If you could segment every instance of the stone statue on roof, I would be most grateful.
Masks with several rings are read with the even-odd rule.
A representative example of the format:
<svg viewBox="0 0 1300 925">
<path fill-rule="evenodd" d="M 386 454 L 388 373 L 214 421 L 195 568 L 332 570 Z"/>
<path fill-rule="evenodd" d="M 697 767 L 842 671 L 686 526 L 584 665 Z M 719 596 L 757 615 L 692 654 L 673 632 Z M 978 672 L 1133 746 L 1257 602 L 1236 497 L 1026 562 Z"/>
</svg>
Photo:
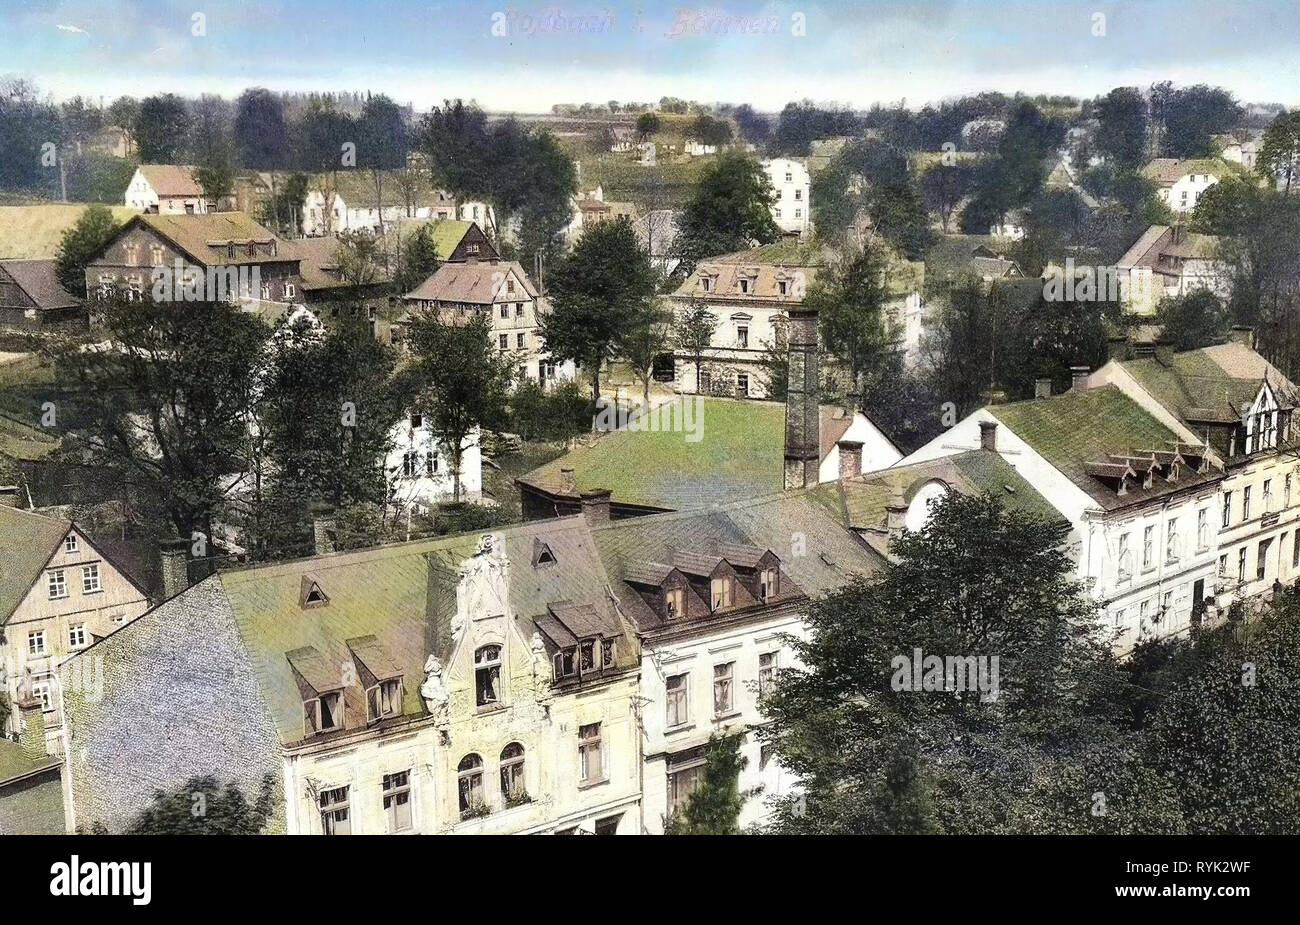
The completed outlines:
<svg viewBox="0 0 1300 925">
<path fill-rule="evenodd" d="M 446 720 L 449 697 L 449 692 L 442 677 L 443 669 L 440 659 L 434 655 L 430 655 L 426 661 L 424 668 L 426 678 L 420 689 L 420 694 L 430 714 L 440 723 Z"/>
</svg>

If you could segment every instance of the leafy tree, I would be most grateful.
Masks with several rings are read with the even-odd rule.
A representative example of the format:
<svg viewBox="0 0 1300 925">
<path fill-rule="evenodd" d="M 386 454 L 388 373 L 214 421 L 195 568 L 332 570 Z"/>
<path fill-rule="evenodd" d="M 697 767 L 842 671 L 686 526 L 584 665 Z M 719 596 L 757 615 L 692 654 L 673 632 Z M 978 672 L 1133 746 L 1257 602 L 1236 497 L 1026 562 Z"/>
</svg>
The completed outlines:
<svg viewBox="0 0 1300 925">
<path fill-rule="evenodd" d="M 975 165 L 959 163 L 950 166 L 940 165 L 931 168 L 922 175 L 920 181 L 921 190 L 928 209 L 939 214 L 945 234 L 950 230 L 950 220 L 956 208 L 974 187 L 976 172 Z"/>
<path fill-rule="evenodd" d="M 383 234 L 383 183 L 385 172 L 405 167 L 409 145 L 409 134 L 405 111 L 385 95 L 379 94 L 368 98 L 357 121 L 358 166 L 368 169 L 375 192 L 375 206 L 378 217 L 380 234 Z"/>
<path fill-rule="evenodd" d="M 115 100 L 106 110 L 106 116 L 109 124 L 123 130 L 127 138 L 127 153 L 132 154 L 132 148 L 137 147 L 135 132 L 138 120 L 140 105 L 139 101 L 132 97 L 124 95 Z"/>
<path fill-rule="evenodd" d="M 81 144 L 102 126 L 103 112 L 98 108 L 79 95 L 64 102 L 60 108 L 63 127 L 63 139 L 74 146 L 77 153 L 81 154 Z"/>
<path fill-rule="evenodd" d="M 19 78 L 0 78 L 0 188 L 19 189 L 43 189 L 59 192 L 59 171 L 46 158 L 48 144 L 60 145 L 64 136 L 59 109 L 41 98 L 37 87 L 29 81 Z"/>
<path fill-rule="evenodd" d="M 692 195 L 684 207 L 680 223 L 678 243 L 685 270 L 689 271 L 700 259 L 775 241 L 781 232 L 770 214 L 775 200 L 775 192 L 758 162 L 738 151 L 730 151 L 720 155 L 702 174 Z"/>
<path fill-rule="evenodd" d="M 573 249 L 552 272 L 550 283 L 551 312 L 540 319 L 540 328 L 549 354 L 557 360 L 573 360 L 584 365 L 591 377 L 593 410 L 600 397 L 600 375 L 602 364 L 613 357 L 621 339 L 645 320 L 647 309 L 655 293 L 657 278 L 648 254 L 641 249 L 630 220 L 626 216 L 587 227 Z"/>
<path fill-rule="evenodd" d="M 464 324 L 442 319 L 434 312 L 425 312 L 413 318 L 409 341 L 414 364 L 414 388 L 419 406 L 426 409 L 426 420 L 451 457 L 454 483 L 454 501 L 460 501 L 462 459 L 475 428 L 494 427 L 504 418 L 508 393 L 516 372 L 512 361 L 495 349 L 492 339 L 491 322 L 486 316 L 477 315 Z"/>
<path fill-rule="evenodd" d="M 759 114 L 748 104 L 742 104 L 733 111 L 733 117 L 742 137 L 746 142 L 757 145 L 765 143 L 769 137 L 772 130 L 770 120 L 766 117 Z"/>
<path fill-rule="evenodd" d="M 1285 195 L 1289 196 L 1293 180 L 1300 180 L 1300 109 L 1276 117 L 1264 134 L 1256 168 L 1271 182 L 1282 181 Z"/>
<path fill-rule="evenodd" d="M 127 830 L 130 835 L 255 835 L 263 832 L 274 808 L 277 788 L 274 777 L 268 773 L 264 777 L 256 799 L 250 804 L 242 789 L 230 780 L 223 787 L 215 775 L 196 776 L 172 791 L 155 791 L 153 804 L 142 812 Z"/>
<path fill-rule="evenodd" d="M 801 156 L 808 154 L 811 142 L 818 139 L 856 134 L 860 122 L 850 110 L 836 110 L 820 108 L 806 100 L 801 103 L 789 102 L 779 114 L 771 141 L 774 153 Z"/>
<path fill-rule="evenodd" d="M 286 179 L 276 179 L 276 173 L 272 174 L 272 194 L 262 206 L 260 220 L 281 235 L 292 238 L 300 236 L 303 230 L 298 218 L 306 198 L 309 181 L 306 173 L 294 172 Z"/>
<path fill-rule="evenodd" d="M 1175 350 L 1184 351 L 1221 343 L 1227 335 L 1230 324 L 1230 317 L 1222 301 L 1208 289 L 1198 289 L 1184 295 L 1164 300 L 1158 308 L 1157 319 L 1163 330 L 1162 338 L 1171 342 Z"/>
<path fill-rule="evenodd" d="M 888 256 L 879 244 L 869 244 L 823 271 L 809 288 L 804 306 L 818 309 L 821 340 L 826 350 L 840 362 L 848 376 L 849 390 L 856 405 L 862 401 L 864 381 L 869 369 L 882 360 L 884 354 L 892 352 L 891 335 L 886 317 Z"/>
<path fill-rule="evenodd" d="M 406 293 L 415 289 L 437 270 L 440 265 L 435 241 L 431 225 L 426 223 L 405 234 L 400 244 L 397 270 L 394 281 L 399 292 Z"/>
<path fill-rule="evenodd" d="M 1099 122 L 1096 140 L 1097 149 L 1123 168 L 1136 169 L 1145 162 L 1147 133 L 1147 103 L 1140 90 L 1132 87 L 1117 87 L 1099 101 L 1095 111 Z"/>
<path fill-rule="evenodd" d="M 60 285 L 70 293 L 85 298 L 87 294 L 85 271 L 88 264 L 102 253 L 119 228 L 109 208 L 99 205 L 92 205 L 85 210 L 73 226 L 64 231 L 56 255 L 55 271 Z"/>
<path fill-rule="evenodd" d="M 282 101 L 265 88 L 251 88 L 244 91 L 237 100 L 233 130 L 237 161 L 244 168 L 262 171 L 284 170 L 290 164 L 290 141 Z"/>
<path fill-rule="evenodd" d="M 638 116 L 636 123 L 636 129 L 641 138 L 644 140 L 658 133 L 661 129 L 661 121 L 659 116 L 653 112 L 645 112 Z"/>
<path fill-rule="evenodd" d="M 190 126 L 190 117 L 184 101 L 176 95 L 168 93 L 145 98 L 141 103 L 135 126 L 135 136 L 140 158 L 144 163 L 176 164 L 183 150 Z"/>
<path fill-rule="evenodd" d="M 693 299 L 685 307 L 678 311 L 674 324 L 673 337 L 677 346 L 694 365 L 695 374 L 696 392 L 701 392 L 702 368 L 718 323 L 716 317 L 706 304 Z"/>
<path fill-rule="evenodd" d="M 739 835 L 739 817 L 744 805 L 744 797 L 739 790 L 739 775 L 749 761 L 739 753 L 743 734 L 718 735 L 713 733 L 704 749 L 704 763 L 699 782 L 688 798 L 686 805 L 666 822 L 665 835 Z"/>
<path fill-rule="evenodd" d="M 732 139 L 732 127 L 728 122 L 705 113 L 700 113 L 688 129 L 687 135 L 705 145 L 722 146 L 729 143 Z"/>
<path fill-rule="evenodd" d="M 1230 131 L 1240 120 L 1242 111 L 1230 92 L 1224 89 L 1201 84 L 1177 89 L 1153 87 L 1153 118 L 1162 128 L 1162 151 L 1165 156 L 1179 158 L 1209 156 L 1212 152 L 1212 136 Z"/>
<path fill-rule="evenodd" d="M 626 360 L 642 385 L 644 403 L 648 410 L 650 403 L 650 387 L 656 359 L 671 346 L 671 312 L 658 305 L 651 303 L 631 321 L 625 330 L 618 337 L 616 352 Z"/>
</svg>

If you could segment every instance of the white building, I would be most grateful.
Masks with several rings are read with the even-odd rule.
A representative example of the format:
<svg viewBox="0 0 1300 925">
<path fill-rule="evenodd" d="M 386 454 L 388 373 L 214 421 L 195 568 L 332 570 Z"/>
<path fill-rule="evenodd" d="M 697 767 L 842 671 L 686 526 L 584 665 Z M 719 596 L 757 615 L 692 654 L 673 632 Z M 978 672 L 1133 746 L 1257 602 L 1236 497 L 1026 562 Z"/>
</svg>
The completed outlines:
<svg viewBox="0 0 1300 925">
<path fill-rule="evenodd" d="M 1162 299 L 1186 295 L 1199 289 L 1207 289 L 1223 300 L 1230 297 L 1232 289 L 1232 270 L 1218 255 L 1219 238 L 1187 231 L 1179 226 L 1153 225 L 1142 235 L 1115 265 L 1121 279 L 1127 280 L 1126 311 L 1141 315 L 1153 315 Z"/>
<path fill-rule="evenodd" d="M 787 158 L 774 158 L 763 162 L 762 166 L 776 195 L 772 210 L 772 218 L 783 231 L 803 233 L 812 228 L 811 200 L 811 182 L 808 170 L 800 161 Z"/>
<path fill-rule="evenodd" d="M 302 206 L 301 223 L 304 236 L 311 237 L 363 230 L 376 233 L 403 219 L 453 219 L 457 217 L 457 203 L 448 192 L 435 189 L 421 180 L 412 190 L 409 178 L 394 171 L 382 172 L 377 195 L 374 177 L 370 171 L 350 170 L 317 175 L 313 177 Z"/>
<path fill-rule="evenodd" d="M 133 175 L 124 195 L 125 206 L 147 213 L 168 214 L 184 214 L 205 213 L 209 211 L 209 204 L 197 179 L 194 167 L 175 165 L 140 165 Z"/>
<path fill-rule="evenodd" d="M 1200 194 L 1220 180 L 1224 173 L 1222 162 L 1204 159 L 1180 160 L 1172 158 L 1157 158 L 1148 163 L 1142 170 L 1142 174 L 1155 183 L 1160 200 L 1176 213 L 1188 213 L 1195 209 Z"/>
<path fill-rule="evenodd" d="M 384 465 L 390 503 L 402 510 L 410 509 L 424 514 L 438 503 L 454 500 L 455 482 L 451 454 L 432 431 L 424 414 L 414 412 L 395 423 L 389 434 L 389 451 Z M 482 466 L 479 433 L 475 427 L 462 451 L 460 478 L 460 499 L 467 501 L 482 500 Z"/>
<path fill-rule="evenodd" d="M 997 222 L 990 226 L 989 231 L 990 236 L 1010 241 L 1021 240 L 1026 236 L 1025 217 L 1021 210 L 1012 210 L 1003 214 Z"/>
</svg>

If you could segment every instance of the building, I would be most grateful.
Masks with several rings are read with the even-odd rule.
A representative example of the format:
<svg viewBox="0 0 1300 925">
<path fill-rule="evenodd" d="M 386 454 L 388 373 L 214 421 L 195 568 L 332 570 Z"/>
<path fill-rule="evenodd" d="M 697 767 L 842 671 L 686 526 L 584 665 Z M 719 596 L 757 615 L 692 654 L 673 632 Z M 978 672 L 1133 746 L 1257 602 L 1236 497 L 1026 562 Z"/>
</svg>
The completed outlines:
<svg viewBox="0 0 1300 925">
<path fill-rule="evenodd" d="M 62 760 L 48 753 L 44 732 L 42 706 L 39 700 L 30 698 L 17 704 L 23 732 L 18 743 L 0 736 L 0 835 L 61 835 L 65 833 L 63 797 L 61 778 Z"/>
<path fill-rule="evenodd" d="M 432 187 L 424 173 L 413 170 L 399 171 L 380 171 L 377 180 L 374 172 L 361 169 L 348 169 L 313 175 L 302 206 L 301 223 L 304 236 L 313 237 L 362 230 L 377 234 L 400 219 L 456 219 L 456 203 L 449 193 Z"/>
<path fill-rule="evenodd" d="M 82 300 L 66 291 L 59 282 L 55 269 L 55 260 L 0 260 L 0 328 L 36 331 L 85 326 L 85 316 Z"/>
<path fill-rule="evenodd" d="M 389 451 L 384 464 L 389 502 L 402 511 L 409 509 L 424 513 L 438 503 L 452 500 L 455 496 L 455 481 L 451 454 L 431 429 L 426 415 L 414 412 L 400 419 L 389 432 Z M 462 451 L 460 478 L 460 496 L 462 500 L 477 501 L 482 499 L 482 455 L 479 433 L 476 427 Z"/>
<path fill-rule="evenodd" d="M 126 206 L 137 211 L 152 214 L 200 214 L 215 210 L 215 206 L 209 202 L 198 180 L 195 167 L 178 165 L 151 165 L 145 164 L 138 167 L 126 189 L 124 200 Z"/>
<path fill-rule="evenodd" d="M 582 191 L 573 199 L 571 218 L 562 233 L 566 247 L 571 247 L 576 243 L 586 229 L 604 221 L 625 217 L 635 222 L 637 215 L 636 207 L 628 202 L 606 201 L 602 187 L 598 186 L 591 190 Z"/>
<path fill-rule="evenodd" d="M 812 228 L 811 195 L 811 182 L 808 170 L 800 161 L 787 158 L 775 158 L 762 162 L 762 167 L 771 185 L 776 197 L 772 207 L 772 218 L 783 231 L 802 234 Z"/>
<path fill-rule="evenodd" d="M 267 303 L 281 306 L 302 301 L 299 257 L 267 229 L 242 212 L 136 215 L 114 235 L 102 254 L 90 262 L 86 269 L 87 291 L 100 300 L 119 292 L 129 300 L 143 299 L 146 293 L 157 301 L 196 301 L 199 294 L 212 300 L 237 301 L 253 307 Z"/>
<path fill-rule="evenodd" d="M 136 620 L 149 607 L 146 592 L 123 570 L 108 558 L 83 530 L 73 522 L 0 504 L 0 630 L 0 672 L 4 677 L 3 689 L 12 704 L 31 699 L 40 702 L 42 726 L 49 754 L 64 754 L 63 721 L 59 700 L 60 688 L 70 683 L 93 687 L 96 677 L 93 664 L 87 664 L 87 675 L 69 676 L 63 666 L 67 659 Z M 23 711 L 15 711 L 3 733 L 20 732 Z M 14 489 L 8 489 L 5 500 L 11 502 Z"/>
<path fill-rule="evenodd" d="M 1225 165 L 1222 161 L 1211 159 L 1194 159 L 1156 158 L 1142 168 L 1142 175 L 1154 182 L 1161 201 L 1176 213 L 1188 213 L 1195 209 L 1200 194 L 1220 180 L 1226 174 Z"/>
<path fill-rule="evenodd" d="M 670 276 L 680 263 L 680 257 L 677 250 L 678 220 L 680 213 L 674 210 L 663 209 L 650 211 L 636 219 L 633 226 L 637 236 L 639 245 L 650 255 L 652 265 L 665 276 Z"/>
<path fill-rule="evenodd" d="M 1300 468 L 1293 450 L 1292 416 L 1300 394 L 1295 385 L 1245 343 L 1235 342 L 1179 353 L 1160 349 L 1149 355 L 1126 360 L 1113 360 L 1091 375 L 1090 386 L 1114 386 L 1189 442 L 1205 445 L 1208 457 L 1224 468 L 1224 476 L 1206 518 L 1216 553 L 1217 605 L 1269 591 L 1277 580 L 1288 584 L 1300 575 Z"/>
<path fill-rule="evenodd" d="M 1232 294 L 1232 270 L 1219 256 L 1219 238 L 1188 231 L 1180 226 L 1153 225 L 1136 241 L 1116 264 L 1120 279 L 1127 283 L 1126 311 L 1137 315 L 1154 315 L 1162 299 L 1186 295 L 1196 290 L 1207 289 L 1226 301 Z"/>
<path fill-rule="evenodd" d="M 1105 612 L 1114 630 L 1115 645 L 1124 651 L 1140 640 L 1188 632 L 1217 590 L 1217 543 L 1210 525 L 1225 474 L 1204 446 L 1148 411 L 1113 384 L 1089 389 L 1086 369 L 1076 371 L 1075 387 L 1061 395 L 1050 395 L 1050 382 L 1040 381 L 1038 399 L 981 408 L 905 459 L 903 464 L 954 456 L 979 448 L 997 453 L 1072 525 L 1068 552 L 1078 564 L 1077 576 Z"/>
<path fill-rule="evenodd" d="M 1024 210 L 1010 210 L 1002 215 L 996 223 L 990 226 L 989 231 L 990 237 L 1007 241 L 1016 241 L 1021 240 L 1027 235 L 1026 218 Z"/>
</svg>

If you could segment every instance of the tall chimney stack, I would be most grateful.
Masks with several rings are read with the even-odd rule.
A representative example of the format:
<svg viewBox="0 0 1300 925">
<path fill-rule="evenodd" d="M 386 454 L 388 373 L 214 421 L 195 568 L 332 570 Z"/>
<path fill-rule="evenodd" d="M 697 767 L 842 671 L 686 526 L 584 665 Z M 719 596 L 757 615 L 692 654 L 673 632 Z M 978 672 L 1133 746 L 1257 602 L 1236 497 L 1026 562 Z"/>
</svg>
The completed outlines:
<svg viewBox="0 0 1300 925">
<path fill-rule="evenodd" d="M 997 433 L 998 423 L 994 421 L 979 421 L 981 449 L 985 451 L 996 452 L 997 448 Z"/>
<path fill-rule="evenodd" d="M 819 481 L 820 451 L 818 325 L 818 310 L 792 306 L 788 311 L 788 378 L 784 459 L 784 487 L 788 489 L 816 486 Z"/>
<path fill-rule="evenodd" d="M 19 485 L 5 485 L 0 487 L 0 506 L 13 507 L 18 507 L 19 489 Z"/>
<path fill-rule="evenodd" d="M 322 502 L 312 506 L 311 514 L 314 554 L 319 556 L 331 554 L 336 551 L 336 519 L 334 509 L 326 503 Z"/>
<path fill-rule="evenodd" d="M 1087 381 L 1091 371 L 1089 366 L 1080 365 L 1071 367 L 1072 382 L 1072 391 L 1084 391 L 1088 389 Z"/>
<path fill-rule="evenodd" d="M 46 742 L 42 701 L 32 696 L 28 697 L 17 704 L 22 718 L 23 725 L 20 738 L 23 755 L 30 760 L 37 761 L 49 757 Z"/>
<path fill-rule="evenodd" d="M 836 443 L 839 451 L 839 477 L 841 481 L 859 476 L 862 472 L 862 453 L 863 441 L 841 440 Z"/>
<path fill-rule="evenodd" d="M 188 553 L 189 541 L 182 539 L 171 539 L 160 542 L 161 575 L 163 600 L 168 600 L 185 590 L 189 585 L 188 562 Z"/>
</svg>

